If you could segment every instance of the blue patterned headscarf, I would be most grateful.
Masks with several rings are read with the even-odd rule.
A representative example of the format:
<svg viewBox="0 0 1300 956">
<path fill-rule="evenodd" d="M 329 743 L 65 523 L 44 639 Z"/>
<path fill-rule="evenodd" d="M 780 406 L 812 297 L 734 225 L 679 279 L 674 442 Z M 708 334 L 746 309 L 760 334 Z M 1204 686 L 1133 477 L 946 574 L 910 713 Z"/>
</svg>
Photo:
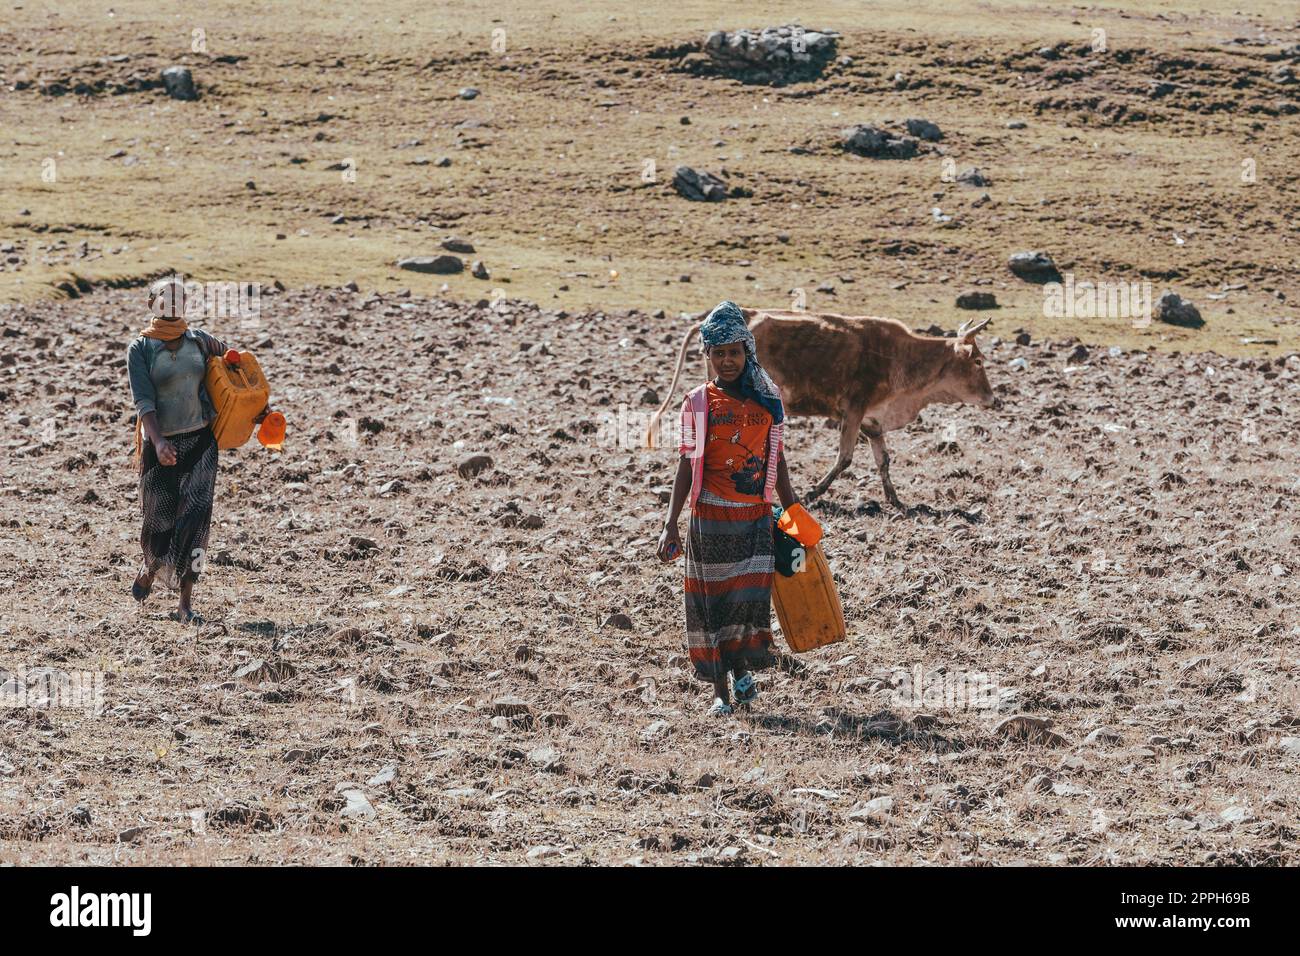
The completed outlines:
<svg viewBox="0 0 1300 956">
<path fill-rule="evenodd" d="M 746 354 L 746 363 L 740 377 L 740 389 L 742 394 L 752 398 L 763 406 L 771 413 L 774 424 L 782 423 L 784 416 L 783 405 L 776 386 L 766 371 L 757 361 L 754 336 L 749 330 L 743 313 L 734 302 L 727 300 L 718 304 L 709 314 L 700 326 L 701 343 L 705 348 L 742 341 Z"/>
</svg>

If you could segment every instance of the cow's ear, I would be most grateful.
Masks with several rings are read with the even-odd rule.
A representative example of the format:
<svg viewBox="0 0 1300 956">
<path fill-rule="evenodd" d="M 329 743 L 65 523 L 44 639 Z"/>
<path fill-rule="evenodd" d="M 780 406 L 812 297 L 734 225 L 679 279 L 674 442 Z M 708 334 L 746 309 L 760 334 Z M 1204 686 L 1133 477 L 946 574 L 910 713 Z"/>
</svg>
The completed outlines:
<svg viewBox="0 0 1300 956">
<path fill-rule="evenodd" d="M 971 358 L 974 351 L 974 346 L 973 342 L 962 339 L 958 339 L 954 344 L 954 350 L 959 357 L 966 358 Z"/>
</svg>

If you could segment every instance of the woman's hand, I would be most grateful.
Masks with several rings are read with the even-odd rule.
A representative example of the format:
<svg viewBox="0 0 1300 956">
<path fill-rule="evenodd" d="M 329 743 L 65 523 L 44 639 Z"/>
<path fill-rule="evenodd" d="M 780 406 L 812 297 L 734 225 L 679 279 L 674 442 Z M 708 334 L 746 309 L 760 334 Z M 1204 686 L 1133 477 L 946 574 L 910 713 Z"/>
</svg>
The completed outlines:
<svg viewBox="0 0 1300 956">
<path fill-rule="evenodd" d="M 177 461 L 177 456 L 175 446 L 164 437 L 155 446 L 156 455 L 159 461 L 162 465 L 170 467 L 175 465 Z"/>
<path fill-rule="evenodd" d="M 656 553 L 661 562 L 668 563 L 675 559 L 681 551 L 681 538 L 676 523 L 664 527 L 657 546 Z"/>
</svg>

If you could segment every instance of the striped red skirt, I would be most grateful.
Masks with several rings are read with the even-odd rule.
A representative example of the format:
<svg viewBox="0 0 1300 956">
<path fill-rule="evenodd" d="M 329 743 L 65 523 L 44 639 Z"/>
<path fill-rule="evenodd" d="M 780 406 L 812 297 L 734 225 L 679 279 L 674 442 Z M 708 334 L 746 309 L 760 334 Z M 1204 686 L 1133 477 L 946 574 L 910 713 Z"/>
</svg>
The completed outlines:
<svg viewBox="0 0 1300 956">
<path fill-rule="evenodd" d="M 771 630 L 771 589 L 774 571 L 773 520 L 770 504 L 728 501 L 702 489 L 690 518 L 685 553 L 685 613 L 689 654 L 697 677 L 711 683 L 725 676 L 728 671 L 740 672 L 768 668 L 776 663 Z"/>
</svg>

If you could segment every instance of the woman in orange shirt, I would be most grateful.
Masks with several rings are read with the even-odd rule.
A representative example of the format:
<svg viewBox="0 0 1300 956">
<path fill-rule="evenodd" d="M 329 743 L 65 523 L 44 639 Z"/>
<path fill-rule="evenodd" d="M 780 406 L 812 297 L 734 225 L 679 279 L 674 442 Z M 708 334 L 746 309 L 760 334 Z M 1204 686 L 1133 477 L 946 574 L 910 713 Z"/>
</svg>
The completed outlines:
<svg viewBox="0 0 1300 956">
<path fill-rule="evenodd" d="M 697 677 L 712 684 L 716 695 L 709 713 L 723 715 L 732 713 L 732 676 L 737 705 L 750 704 L 759 694 L 751 672 L 775 664 L 770 618 L 770 594 L 775 567 L 772 504 L 778 494 L 783 508 L 796 503 L 783 452 L 783 409 L 779 389 L 757 361 L 753 337 L 738 306 L 725 300 L 710 313 L 700 328 L 701 341 L 715 377 L 689 393 L 682 408 L 683 431 L 677 475 L 657 553 L 662 561 L 672 561 L 683 546 L 677 524 L 689 490 L 692 509 L 687 535 L 684 589 L 688 648 Z"/>
</svg>

